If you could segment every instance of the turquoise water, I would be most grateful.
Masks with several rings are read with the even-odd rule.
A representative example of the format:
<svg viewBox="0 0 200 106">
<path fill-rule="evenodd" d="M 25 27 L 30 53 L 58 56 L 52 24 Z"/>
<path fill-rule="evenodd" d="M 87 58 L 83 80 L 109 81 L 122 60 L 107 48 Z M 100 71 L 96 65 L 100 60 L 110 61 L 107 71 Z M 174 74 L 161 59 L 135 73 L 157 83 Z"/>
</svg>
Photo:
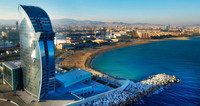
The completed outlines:
<svg viewBox="0 0 200 106">
<path fill-rule="evenodd" d="M 154 42 L 146 44 L 132 46 L 118 49 L 107 52 L 96 57 L 92 64 L 94 69 L 101 71 L 105 73 L 113 76 L 117 76 L 121 78 L 130 79 L 134 81 L 139 81 L 147 78 L 148 76 L 153 75 L 160 73 L 164 73 L 174 75 L 182 81 L 178 84 L 174 84 L 159 91 L 153 94 L 143 98 L 137 105 L 183 105 L 187 106 L 200 105 L 200 38 L 196 37 L 189 40 L 170 40 L 166 41 Z"/>
</svg>

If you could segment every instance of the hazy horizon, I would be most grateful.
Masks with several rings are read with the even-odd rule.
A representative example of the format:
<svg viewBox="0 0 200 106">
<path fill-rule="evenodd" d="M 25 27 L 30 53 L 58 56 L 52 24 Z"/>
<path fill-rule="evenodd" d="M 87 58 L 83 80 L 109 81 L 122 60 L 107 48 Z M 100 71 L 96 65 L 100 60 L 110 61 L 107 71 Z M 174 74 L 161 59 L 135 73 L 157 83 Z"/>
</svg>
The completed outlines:
<svg viewBox="0 0 200 106">
<path fill-rule="evenodd" d="M 54 20 L 57 19 L 63 19 L 88 20 L 94 21 L 113 22 L 137 23 L 163 24 L 180 25 L 187 25 L 200 24 L 200 5 L 199 7 L 200 1 L 198 0 L 189 0 L 191 1 L 185 0 L 122 0 L 124 1 L 118 0 L 108 0 L 110 1 L 104 0 L 83 0 L 85 1 L 77 0 L 34 0 L 0 0 L 0 15 L 1 13 L 0 19 L 4 19 L 8 20 L 12 19 L 14 20 L 18 20 L 18 10 L 17 8 L 19 4 L 26 5 L 31 5 L 40 7 L 48 13 L 50 18 Z"/>
</svg>

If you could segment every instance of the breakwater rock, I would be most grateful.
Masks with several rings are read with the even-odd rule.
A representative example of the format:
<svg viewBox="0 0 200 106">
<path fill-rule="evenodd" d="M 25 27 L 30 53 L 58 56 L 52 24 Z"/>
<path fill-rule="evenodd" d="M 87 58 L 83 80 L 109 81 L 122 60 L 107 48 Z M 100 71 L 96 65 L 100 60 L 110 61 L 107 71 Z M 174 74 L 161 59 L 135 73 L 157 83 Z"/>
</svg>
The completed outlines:
<svg viewBox="0 0 200 106">
<path fill-rule="evenodd" d="M 147 79 L 140 82 L 135 83 L 131 81 L 130 81 L 129 85 L 122 91 L 120 92 L 116 91 L 113 93 L 94 100 L 81 105 L 82 106 L 99 106 L 122 105 L 126 105 L 135 103 L 141 99 L 144 96 L 151 94 L 157 90 L 159 90 L 161 88 L 174 83 L 179 83 L 177 82 L 181 81 L 174 76 L 172 76 L 165 74 L 156 74 L 158 75 L 151 76 Z"/>
</svg>

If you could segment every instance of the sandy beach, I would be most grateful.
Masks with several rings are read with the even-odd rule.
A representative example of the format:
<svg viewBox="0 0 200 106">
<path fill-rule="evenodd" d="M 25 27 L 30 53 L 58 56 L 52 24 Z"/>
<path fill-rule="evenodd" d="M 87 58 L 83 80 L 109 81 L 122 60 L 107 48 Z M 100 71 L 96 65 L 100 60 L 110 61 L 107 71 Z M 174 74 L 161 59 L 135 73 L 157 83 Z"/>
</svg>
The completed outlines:
<svg viewBox="0 0 200 106">
<path fill-rule="evenodd" d="M 171 37 L 173 38 L 169 38 L 167 39 L 176 40 L 189 40 L 189 37 Z"/>
<path fill-rule="evenodd" d="M 99 72 L 92 69 L 91 70 L 91 66 L 90 66 L 93 59 L 100 54 L 111 50 L 121 48 L 130 46 L 135 45 L 143 44 L 157 41 L 172 40 L 189 40 L 189 37 L 172 37 L 174 38 L 159 39 L 155 39 L 141 40 L 130 42 L 120 42 L 115 45 L 111 46 L 103 46 L 95 48 L 91 49 L 93 48 L 88 48 L 85 50 L 83 50 L 83 51 L 73 55 L 71 55 L 65 58 L 61 63 L 63 66 L 70 68 L 79 68 L 84 69 L 93 73 L 94 75 L 94 73 L 98 74 L 102 74 L 101 72 L 99 73 Z"/>
</svg>

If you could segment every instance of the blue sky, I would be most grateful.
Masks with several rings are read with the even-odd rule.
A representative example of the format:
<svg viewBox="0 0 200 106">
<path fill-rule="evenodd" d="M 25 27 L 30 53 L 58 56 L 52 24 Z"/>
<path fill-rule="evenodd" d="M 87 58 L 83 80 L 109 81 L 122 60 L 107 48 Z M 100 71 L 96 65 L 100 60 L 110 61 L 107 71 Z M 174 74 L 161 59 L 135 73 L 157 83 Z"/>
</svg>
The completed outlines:
<svg viewBox="0 0 200 106">
<path fill-rule="evenodd" d="M 181 24 L 179 25 L 188 24 L 200 24 L 200 0 L 0 0 L 0 19 L 18 19 L 18 13 L 17 8 L 18 4 L 31 5 L 39 6 L 45 10 L 49 15 L 51 19 L 59 19 L 66 18 L 82 20 L 88 20 L 105 21 L 109 22 L 113 21 L 130 22 L 142 22 L 146 23 L 167 24 Z"/>
</svg>

